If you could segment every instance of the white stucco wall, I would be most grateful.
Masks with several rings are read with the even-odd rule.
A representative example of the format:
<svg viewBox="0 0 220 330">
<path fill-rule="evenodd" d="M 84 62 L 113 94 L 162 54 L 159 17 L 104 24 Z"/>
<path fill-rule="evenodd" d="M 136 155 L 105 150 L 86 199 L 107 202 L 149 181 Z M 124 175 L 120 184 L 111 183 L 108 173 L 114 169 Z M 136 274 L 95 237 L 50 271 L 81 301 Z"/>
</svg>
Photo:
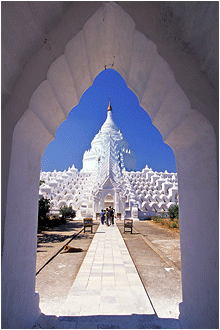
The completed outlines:
<svg viewBox="0 0 220 330">
<path fill-rule="evenodd" d="M 73 106 L 77 104 L 82 94 L 91 84 L 99 72 L 103 70 L 104 65 L 112 62 L 114 57 L 114 67 L 124 78 L 128 85 L 137 95 L 141 105 L 149 114 L 154 124 L 160 131 L 165 141 L 173 148 L 176 158 L 179 182 L 180 225 L 183 293 L 183 300 L 180 317 L 185 327 L 215 327 L 218 322 L 218 211 L 216 139 L 213 128 L 207 119 L 196 110 L 192 110 L 190 102 L 176 81 L 173 73 L 162 57 L 158 55 L 154 44 L 142 34 L 136 31 L 134 22 L 116 3 L 106 3 L 88 21 L 76 36 L 68 42 L 63 56 L 61 51 L 66 43 L 66 38 L 54 38 L 70 33 L 72 16 L 66 19 L 56 30 L 51 40 L 52 50 L 47 58 L 48 49 L 43 48 L 39 54 L 29 62 L 19 83 L 14 90 L 13 97 L 6 107 L 3 118 L 6 124 L 2 131 L 11 139 L 13 133 L 6 206 L 6 215 L 2 269 L 2 315 L 3 327 L 18 328 L 26 328 L 31 326 L 39 313 L 35 291 L 35 272 L 38 186 L 41 158 L 48 143 L 54 138 L 56 130 Z M 48 70 L 52 57 L 57 58 L 57 52 L 61 55 Z M 200 108 L 209 117 L 207 104 Z M 10 123 L 11 113 L 16 108 L 16 114 Z M 215 106 L 210 103 L 211 114 L 215 113 Z M 62 48 L 55 40 L 63 40 Z M 26 95 L 19 104 L 20 95 Z M 202 103 L 194 101 L 194 105 Z M 9 132 L 5 132 L 6 126 Z"/>
</svg>

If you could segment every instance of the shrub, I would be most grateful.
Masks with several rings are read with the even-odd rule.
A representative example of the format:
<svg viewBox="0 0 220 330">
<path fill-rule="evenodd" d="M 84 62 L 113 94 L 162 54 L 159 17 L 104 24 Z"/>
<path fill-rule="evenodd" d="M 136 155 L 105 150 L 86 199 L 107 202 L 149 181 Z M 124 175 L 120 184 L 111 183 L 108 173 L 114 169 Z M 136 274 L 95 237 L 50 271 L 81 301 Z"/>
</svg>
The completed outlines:
<svg viewBox="0 0 220 330">
<path fill-rule="evenodd" d="M 179 229 L 179 220 L 177 219 L 166 219 L 161 217 L 155 216 L 153 216 L 152 219 L 153 222 L 163 226 L 170 229 Z"/>
<path fill-rule="evenodd" d="M 179 219 L 179 211 L 178 204 L 174 205 L 176 206 L 171 206 L 168 210 L 168 214 L 171 220 L 175 218 Z"/>
<path fill-rule="evenodd" d="M 76 214 L 75 210 L 72 209 L 72 206 L 67 207 L 65 206 L 64 206 L 60 208 L 60 213 L 62 216 L 61 220 L 64 224 L 66 222 L 66 218 L 70 217 L 71 218 L 75 218 Z"/>
<path fill-rule="evenodd" d="M 61 223 L 59 217 L 50 216 L 49 219 L 48 223 L 48 227 L 51 228 L 59 226 Z"/>
<path fill-rule="evenodd" d="M 39 200 L 38 207 L 38 231 L 46 227 L 48 223 L 48 217 L 47 215 L 50 209 L 50 200 L 43 197 Z"/>
<path fill-rule="evenodd" d="M 159 217 L 157 216 L 151 216 L 151 220 L 156 221 L 154 222 L 158 222 L 159 221 Z"/>
<path fill-rule="evenodd" d="M 173 227 L 171 228 L 178 228 L 178 224 L 176 222 L 172 222 L 171 226 Z"/>
</svg>

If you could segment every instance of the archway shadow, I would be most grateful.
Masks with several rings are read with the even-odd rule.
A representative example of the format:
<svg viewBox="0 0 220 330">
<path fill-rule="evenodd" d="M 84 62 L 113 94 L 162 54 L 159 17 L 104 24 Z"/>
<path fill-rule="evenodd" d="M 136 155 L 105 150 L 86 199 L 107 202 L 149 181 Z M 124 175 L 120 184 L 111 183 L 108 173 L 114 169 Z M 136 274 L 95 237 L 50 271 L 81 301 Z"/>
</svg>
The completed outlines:
<svg viewBox="0 0 220 330">
<path fill-rule="evenodd" d="M 64 224 L 60 225 L 56 227 L 48 228 L 42 231 L 37 234 L 37 247 L 43 247 L 42 244 L 49 243 L 58 243 L 63 242 L 72 237 L 72 235 L 75 235 L 81 230 L 79 229 L 83 229 L 83 222 L 78 220 L 79 221 L 70 221 Z M 75 240 L 79 239 L 88 238 L 89 237 L 91 233 L 89 232 L 83 233 L 83 232 L 74 238 L 76 239 Z M 96 223 L 95 221 L 94 225 L 94 229 L 92 235 L 94 235 L 98 226 L 98 222 Z M 68 234 L 68 232 L 71 232 L 71 234 Z"/>
<path fill-rule="evenodd" d="M 81 228 L 83 225 L 83 221 L 81 220 L 74 219 L 69 221 L 65 222 L 67 223 L 60 224 L 57 226 L 52 227 L 48 228 L 47 232 L 48 231 L 52 231 L 65 232 L 71 231 L 75 229 Z"/>
<path fill-rule="evenodd" d="M 160 318 L 155 314 L 142 314 L 120 315 L 102 315 L 80 316 L 58 316 L 41 314 L 41 315 L 35 324 L 33 328 L 35 329 L 39 328 L 50 329 L 180 329 L 181 327 L 179 319 L 169 318 Z"/>
</svg>

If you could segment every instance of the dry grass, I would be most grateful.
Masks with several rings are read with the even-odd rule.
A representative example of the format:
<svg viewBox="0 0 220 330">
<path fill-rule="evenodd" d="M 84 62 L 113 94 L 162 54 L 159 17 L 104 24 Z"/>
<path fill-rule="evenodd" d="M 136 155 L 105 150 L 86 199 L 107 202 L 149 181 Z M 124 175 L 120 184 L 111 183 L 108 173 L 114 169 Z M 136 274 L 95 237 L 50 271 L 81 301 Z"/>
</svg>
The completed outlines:
<svg viewBox="0 0 220 330">
<path fill-rule="evenodd" d="M 168 218 L 168 219 L 163 218 L 155 216 L 153 217 L 152 217 L 151 221 L 155 222 L 154 223 L 169 229 L 171 230 L 179 233 L 179 220 L 175 218 L 175 219 L 172 220 Z"/>
</svg>

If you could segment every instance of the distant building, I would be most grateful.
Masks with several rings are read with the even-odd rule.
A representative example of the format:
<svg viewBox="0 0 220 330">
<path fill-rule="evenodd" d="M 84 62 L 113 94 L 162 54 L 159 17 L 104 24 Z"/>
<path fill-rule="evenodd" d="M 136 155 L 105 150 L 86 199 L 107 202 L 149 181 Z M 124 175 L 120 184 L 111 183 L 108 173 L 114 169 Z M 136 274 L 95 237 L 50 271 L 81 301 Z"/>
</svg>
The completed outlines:
<svg viewBox="0 0 220 330">
<path fill-rule="evenodd" d="M 85 151 L 83 158 L 83 167 L 80 172 L 73 166 L 66 171 L 62 172 L 41 172 L 40 179 L 46 182 L 40 186 L 39 195 L 51 199 L 51 212 L 57 212 L 61 206 L 72 206 L 77 212 L 77 216 L 81 218 L 87 216 L 93 217 L 103 209 L 111 205 L 115 210 L 115 214 L 120 213 L 122 218 L 145 219 L 151 215 L 158 213 L 167 212 L 169 207 L 176 204 L 178 200 L 178 181 L 176 173 L 160 172 L 156 172 L 147 166 L 141 171 L 135 171 L 136 165 L 136 160 L 135 153 L 129 149 L 128 143 L 113 120 L 112 115 L 112 108 L 110 102 L 109 103 L 106 120 L 92 141 L 90 150 Z"/>
</svg>

